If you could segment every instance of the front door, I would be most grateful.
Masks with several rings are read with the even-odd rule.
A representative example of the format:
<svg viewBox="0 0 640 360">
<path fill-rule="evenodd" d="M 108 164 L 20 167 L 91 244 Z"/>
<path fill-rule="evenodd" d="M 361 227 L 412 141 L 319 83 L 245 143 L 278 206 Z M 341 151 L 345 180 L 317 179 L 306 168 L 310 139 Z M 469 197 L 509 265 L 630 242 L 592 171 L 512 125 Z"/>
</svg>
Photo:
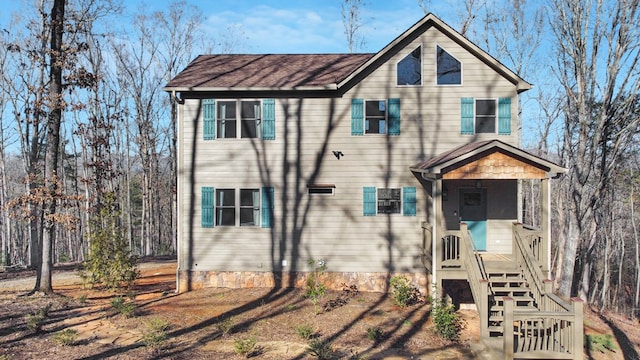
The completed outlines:
<svg viewBox="0 0 640 360">
<path fill-rule="evenodd" d="M 481 189 L 469 188 L 460 190 L 460 219 L 467 224 L 477 250 L 482 251 L 486 251 L 487 247 L 487 243 L 486 239 L 487 235 L 486 194 L 486 189 Z"/>
</svg>

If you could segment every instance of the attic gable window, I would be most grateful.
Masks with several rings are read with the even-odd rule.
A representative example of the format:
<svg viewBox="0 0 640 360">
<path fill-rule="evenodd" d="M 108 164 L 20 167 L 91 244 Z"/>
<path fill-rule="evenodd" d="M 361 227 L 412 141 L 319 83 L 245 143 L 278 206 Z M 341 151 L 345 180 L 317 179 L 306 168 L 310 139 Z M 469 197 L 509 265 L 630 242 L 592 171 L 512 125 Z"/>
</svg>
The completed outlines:
<svg viewBox="0 0 640 360">
<path fill-rule="evenodd" d="M 397 85 L 401 86 L 402 85 L 416 86 L 422 84 L 422 78 L 421 74 L 422 70 L 421 51 L 422 46 L 419 46 L 397 63 Z"/>
<path fill-rule="evenodd" d="M 462 81 L 462 63 L 438 45 L 437 47 L 437 85 L 461 85 Z"/>
</svg>

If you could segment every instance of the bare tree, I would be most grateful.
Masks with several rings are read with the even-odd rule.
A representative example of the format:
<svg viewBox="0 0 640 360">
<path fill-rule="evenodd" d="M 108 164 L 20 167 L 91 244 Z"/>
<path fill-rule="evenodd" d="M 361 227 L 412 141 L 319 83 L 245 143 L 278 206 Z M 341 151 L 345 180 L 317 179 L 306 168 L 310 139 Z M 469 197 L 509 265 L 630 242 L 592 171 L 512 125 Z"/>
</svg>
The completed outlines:
<svg viewBox="0 0 640 360">
<path fill-rule="evenodd" d="M 564 244 L 556 268 L 559 292 L 565 296 L 579 294 L 585 299 L 589 293 L 591 262 L 600 260 L 592 258 L 596 235 L 595 211 L 602 205 L 604 191 L 611 183 L 626 143 L 637 130 L 639 119 L 636 109 L 637 96 L 629 96 L 640 92 L 640 84 L 638 80 L 640 39 L 639 28 L 638 1 L 611 2 L 575 0 L 566 1 L 554 0 L 553 33 L 555 37 L 558 62 L 556 71 L 565 99 L 562 155 L 564 164 L 568 166 L 566 220 L 560 235 Z"/>
<path fill-rule="evenodd" d="M 344 0 L 341 7 L 341 11 L 344 27 L 344 31 L 347 41 L 350 53 L 352 53 L 364 46 L 365 41 L 363 36 L 358 33 L 364 24 L 361 15 L 362 8 L 367 4 L 362 0 Z"/>
</svg>

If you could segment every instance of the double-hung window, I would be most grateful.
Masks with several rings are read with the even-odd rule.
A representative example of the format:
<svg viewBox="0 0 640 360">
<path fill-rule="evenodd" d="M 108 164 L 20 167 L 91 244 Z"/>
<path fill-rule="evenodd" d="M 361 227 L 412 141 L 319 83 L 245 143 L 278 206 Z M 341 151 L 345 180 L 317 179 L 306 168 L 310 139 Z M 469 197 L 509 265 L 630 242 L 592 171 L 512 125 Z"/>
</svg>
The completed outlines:
<svg viewBox="0 0 640 360">
<path fill-rule="evenodd" d="M 249 227 L 271 227 L 272 222 L 273 200 L 273 187 L 253 188 L 243 188 L 239 189 L 231 188 L 222 188 L 202 187 L 202 227 L 230 226 Z"/>
<path fill-rule="evenodd" d="M 240 100 L 238 101 L 218 101 L 217 108 L 217 117 L 218 121 L 217 130 L 220 138 L 237 138 L 239 133 L 241 138 L 260 138 L 260 101 L 250 101 Z"/>
<path fill-rule="evenodd" d="M 225 100 L 205 99 L 202 104 L 203 118 L 203 134 L 204 140 L 246 138 L 261 138 L 265 140 L 275 140 L 275 103 L 274 99 L 253 100 Z"/>
<path fill-rule="evenodd" d="M 363 187 L 363 216 L 375 216 L 378 214 L 402 214 L 405 216 L 416 216 L 416 187 L 388 188 Z"/>
<path fill-rule="evenodd" d="M 471 135 L 479 133 L 489 133 L 503 135 L 507 135 L 511 134 L 511 98 L 485 99 L 461 98 L 461 133 Z"/>
<path fill-rule="evenodd" d="M 365 134 L 386 134 L 387 130 L 386 123 L 387 125 L 387 108 L 385 100 L 366 100 L 365 103 Z"/>
<path fill-rule="evenodd" d="M 368 100 L 353 98 L 351 104 L 351 116 L 352 114 L 351 131 L 352 135 L 368 135 L 377 134 L 400 135 L 400 99 L 394 98 L 383 100 Z"/>
</svg>

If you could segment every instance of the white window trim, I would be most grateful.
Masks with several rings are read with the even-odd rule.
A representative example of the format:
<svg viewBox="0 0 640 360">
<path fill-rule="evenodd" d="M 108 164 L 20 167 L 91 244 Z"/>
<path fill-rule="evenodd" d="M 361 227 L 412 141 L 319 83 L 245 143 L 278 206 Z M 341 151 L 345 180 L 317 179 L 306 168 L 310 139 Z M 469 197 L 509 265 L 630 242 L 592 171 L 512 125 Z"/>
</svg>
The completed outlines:
<svg viewBox="0 0 640 360">
<path fill-rule="evenodd" d="M 435 86 L 440 87 L 459 87 L 464 85 L 464 63 L 460 59 L 455 56 L 443 46 L 438 43 L 436 43 L 434 50 L 435 58 L 434 75 L 434 80 Z M 460 69 L 461 67 L 460 74 L 461 78 L 460 80 L 460 84 L 438 84 L 438 47 L 442 48 L 450 56 L 457 60 L 460 64 Z"/>
<path fill-rule="evenodd" d="M 214 227 L 224 227 L 231 228 L 235 227 L 240 228 L 250 228 L 261 227 L 262 215 L 262 189 L 259 187 L 254 188 L 252 187 L 244 187 L 240 188 L 228 187 L 221 187 L 219 188 L 215 187 L 214 196 Z M 258 203 L 256 207 L 260 213 L 257 218 L 257 222 L 250 226 L 244 226 L 240 225 L 240 220 L 241 206 L 240 202 L 241 198 L 241 190 L 258 190 Z M 234 201 L 235 225 L 224 225 L 218 223 L 218 190 L 234 190 Z"/>
<path fill-rule="evenodd" d="M 258 98 L 222 98 L 220 99 L 215 99 L 215 128 L 216 126 L 215 139 L 218 140 L 222 140 L 257 139 L 262 139 L 262 133 L 261 126 L 259 128 L 259 132 L 255 138 L 243 138 L 242 135 L 242 116 L 241 118 L 242 102 L 258 101 L 259 105 L 260 112 L 259 123 L 261 125 L 263 119 L 262 109 L 263 107 L 262 99 Z M 231 102 L 231 101 L 235 102 L 236 120 L 236 137 L 219 137 L 219 127 L 220 117 L 218 111 L 219 102 Z"/>
</svg>

